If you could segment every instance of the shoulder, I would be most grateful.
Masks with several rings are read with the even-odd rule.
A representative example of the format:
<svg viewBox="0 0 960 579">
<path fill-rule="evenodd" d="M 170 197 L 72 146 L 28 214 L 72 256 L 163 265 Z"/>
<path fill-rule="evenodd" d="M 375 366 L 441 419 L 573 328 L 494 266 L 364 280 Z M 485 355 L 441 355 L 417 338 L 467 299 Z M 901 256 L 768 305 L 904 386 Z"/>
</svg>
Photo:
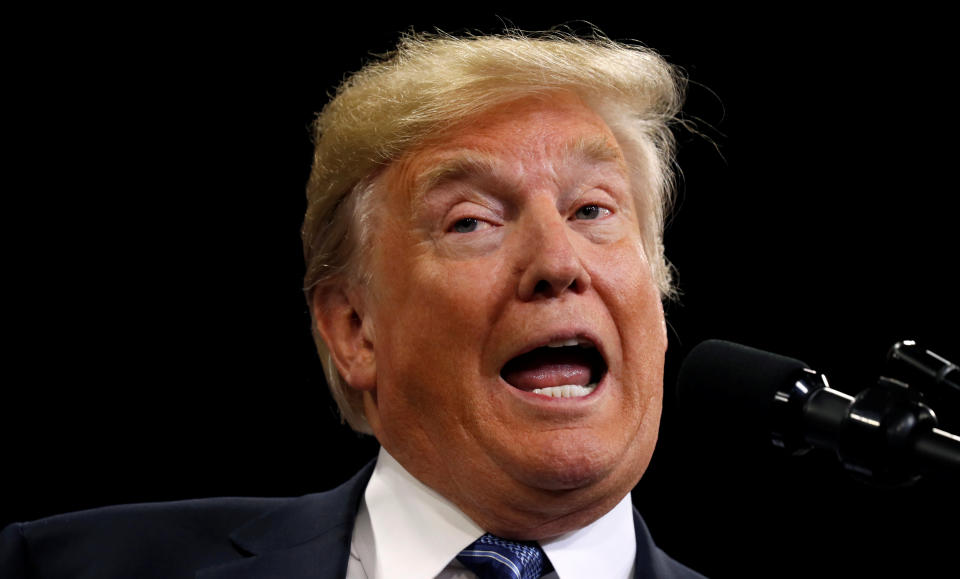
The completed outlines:
<svg viewBox="0 0 960 579">
<path fill-rule="evenodd" d="M 326 554 L 338 553 L 333 559 L 337 569 L 348 554 L 350 534 L 357 506 L 372 469 L 372 462 L 345 484 L 329 491 L 296 498 L 216 498 L 114 506 L 65 514 L 8 526 L 0 534 L 0 576 L 4 579 L 104 578 L 173 579 L 191 577 L 200 569 L 228 568 L 267 551 L 281 551 L 309 541 L 324 545 Z"/>
<path fill-rule="evenodd" d="M 134 577 L 178 577 L 176 566 L 196 567 L 221 561 L 235 554 L 228 536 L 232 530 L 252 519 L 280 507 L 292 499 L 250 498 L 218 498 L 169 502 L 113 506 L 65 514 L 8 526 L 0 536 L 0 568 L 16 577 L 19 568 L 21 576 L 80 577 L 97 567 L 96 576 L 111 576 L 112 571 Z"/>
</svg>

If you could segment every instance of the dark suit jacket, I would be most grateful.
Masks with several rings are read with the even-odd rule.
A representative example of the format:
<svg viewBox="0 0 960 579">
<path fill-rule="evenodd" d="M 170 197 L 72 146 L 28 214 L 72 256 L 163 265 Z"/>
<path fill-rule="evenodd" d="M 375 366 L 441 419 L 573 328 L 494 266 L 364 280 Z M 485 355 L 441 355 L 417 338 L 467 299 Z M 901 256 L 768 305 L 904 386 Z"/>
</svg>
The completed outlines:
<svg viewBox="0 0 960 579">
<path fill-rule="evenodd" d="M 51 517 L 33 522 L 10 525 L 0 535 L 0 578 L 5 579 L 137 579 L 141 578 L 174 579 L 195 577 L 205 579 L 313 579 L 345 577 L 355 516 L 373 468 L 372 462 L 344 485 L 330 491 L 292 499 L 224 498 L 110 507 Z M 665 555 L 653 542 L 638 512 L 633 512 L 637 537 L 636 578 L 690 578 L 701 577 Z"/>
</svg>

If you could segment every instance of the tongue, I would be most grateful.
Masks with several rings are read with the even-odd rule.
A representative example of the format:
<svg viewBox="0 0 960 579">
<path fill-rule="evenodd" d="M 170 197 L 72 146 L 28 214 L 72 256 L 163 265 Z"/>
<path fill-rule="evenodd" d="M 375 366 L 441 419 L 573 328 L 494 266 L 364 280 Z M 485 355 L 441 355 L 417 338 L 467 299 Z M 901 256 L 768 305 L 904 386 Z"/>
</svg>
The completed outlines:
<svg viewBox="0 0 960 579">
<path fill-rule="evenodd" d="M 590 382 L 591 368 L 581 349 L 575 348 L 541 348 L 510 361 L 504 368 L 501 375 L 512 386 L 527 391 L 555 386 L 570 385 L 587 386 Z"/>
</svg>

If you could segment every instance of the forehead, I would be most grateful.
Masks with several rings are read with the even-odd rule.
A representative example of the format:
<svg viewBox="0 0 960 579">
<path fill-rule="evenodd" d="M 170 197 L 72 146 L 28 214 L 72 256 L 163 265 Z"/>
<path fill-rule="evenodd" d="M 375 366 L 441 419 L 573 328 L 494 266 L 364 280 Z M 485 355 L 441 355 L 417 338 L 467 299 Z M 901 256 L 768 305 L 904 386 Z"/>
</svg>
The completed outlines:
<svg viewBox="0 0 960 579">
<path fill-rule="evenodd" d="M 525 175 L 541 168 L 545 158 L 596 163 L 614 163 L 625 173 L 626 167 L 623 154 L 614 136 L 602 118 L 574 95 L 561 94 L 549 97 L 527 98 L 499 105 L 433 136 L 389 166 L 384 176 L 390 182 L 392 191 L 403 190 L 412 193 L 412 200 L 416 200 L 438 182 L 472 174 L 504 174 Z"/>
</svg>

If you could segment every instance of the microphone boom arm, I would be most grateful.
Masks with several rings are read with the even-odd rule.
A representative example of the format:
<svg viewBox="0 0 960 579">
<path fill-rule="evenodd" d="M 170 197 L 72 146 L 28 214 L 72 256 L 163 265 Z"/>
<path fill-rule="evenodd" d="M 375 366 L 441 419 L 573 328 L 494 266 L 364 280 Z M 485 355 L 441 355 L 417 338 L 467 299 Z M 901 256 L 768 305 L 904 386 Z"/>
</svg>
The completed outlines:
<svg viewBox="0 0 960 579">
<path fill-rule="evenodd" d="M 798 360 L 719 340 L 710 340 L 699 345 L 689 354 L 681 369 L 678 386 L 682 402 L 690 403 L 689 409 L 703 417 L 723 420 L 720 429 L 747 434 L 765 433 L 773 444 L 795 454 L 801 454 L 814 447 L 834 451 L 846 469 L 882 484 L 901 484 L 913 482 L 922 475 L 933 474 L 960 478 L 960 437 L 940 429 L 934 411 L 925 403 L 920 392 L 897 380 L 881 377 L 876 384 L 854 396 L 832 389 L 825 376 Z"/>
</svg>

